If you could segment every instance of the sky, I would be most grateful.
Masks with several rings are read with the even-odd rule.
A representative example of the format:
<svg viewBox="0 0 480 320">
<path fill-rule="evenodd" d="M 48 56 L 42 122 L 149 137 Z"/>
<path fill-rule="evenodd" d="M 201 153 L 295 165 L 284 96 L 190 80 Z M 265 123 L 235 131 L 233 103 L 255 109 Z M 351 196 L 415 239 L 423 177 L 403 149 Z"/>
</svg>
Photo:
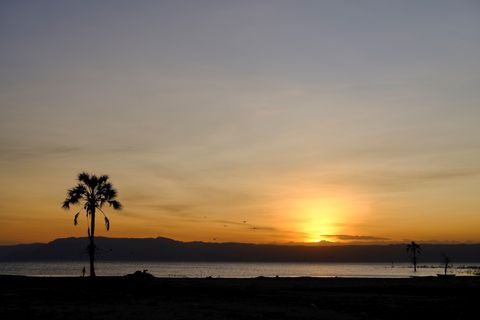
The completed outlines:
<svg viewBox="0 0 480 320">
<path fill-rule="evenodd" d="M 123 237 L 167 237 L 183 241 L 275 243 L 329 241 L 337 242 L 376 243 L 409 241 L 480 242 L 480 2 L 475 0 L 375 1 L 254 0 L 150 1 L 1 1 L 0 13 L 0 244 L 47 242 L 59 237 L 86 236 L 86 219 L 82 216 L 77 227 L 73 225 L 74 208 L 67 212 L 60 207 L 68 189 L 76 184 L 77 173 L 108 174 L 125 209 L 120 211 L 106 210 L 111 222 L 110 232 L 98 226 L 98 236 Z"/>
</svg>

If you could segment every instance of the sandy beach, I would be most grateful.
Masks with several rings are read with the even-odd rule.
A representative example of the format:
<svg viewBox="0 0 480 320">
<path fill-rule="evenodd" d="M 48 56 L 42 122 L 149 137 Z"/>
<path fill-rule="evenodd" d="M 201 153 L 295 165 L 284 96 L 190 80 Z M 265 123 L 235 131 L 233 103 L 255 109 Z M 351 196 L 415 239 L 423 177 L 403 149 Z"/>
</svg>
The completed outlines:
<svg viewBox="0 0 480 320">
<path fill-rule="evenodd" d="M 441 279 L 433 277 L 404 279 L 330 278 L 284 278 L 214 279 L 168 278 L 136 279 L 121 277 L 99 277 L 93 281 L 87 278 L 0 276 L 1 294 L 0 319 L 37 319 L 41 318 L 56 319 L 421 319 L 471 319 L 470 314 L 477 312 L 477 305 L 480 294 L 480 277 L 459 277 L 451 279 Z"/>
</svg>

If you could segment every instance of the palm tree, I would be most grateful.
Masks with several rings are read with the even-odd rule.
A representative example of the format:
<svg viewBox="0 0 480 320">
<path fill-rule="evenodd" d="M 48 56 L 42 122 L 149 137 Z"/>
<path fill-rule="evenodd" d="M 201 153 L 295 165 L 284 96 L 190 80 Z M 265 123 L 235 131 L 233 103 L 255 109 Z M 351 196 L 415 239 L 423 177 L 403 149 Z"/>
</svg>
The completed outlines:
<svg viewBox="0 0 480 320">
<path fill-rule="evenodd" d="M 444 264 L 444 274 L 447 275 L 447 271 L 450 266 L 451 262 L 451 258 L 444 253 L 443 252 L 442 256 Z"/>
<path fill-rule="evenodd" d="M 421 250 L 420 245 L 419 245 L 413 241 L 412 240 L 411 244 L 407 244 L 407 253 L 408 251 L 411 255 L 412 260 L 414 268 L 414 272 L 416 272 L 417 266 L 417 255 L 421 253 Z"/>
<path fill-rule="evenodd" d="M 65 209 L 69 209 L 71 205 L 80 204 L 83 208 L 74 215 L 74 225 L 78 225 L 78 218 L 81 211 L 84 210 L 87 218 L 89 244 L 87 248 L 90 260 L 90 277 L 95 277 L 95 272 L 94 261 L 96 248 L 94 240 L 95 232 L 95 219 L 97 210 L 103 214 L 106 228 L 108 232 L 110 227 L 110 223 L 108 218 L 102 209 L 105 204 L 107 204 L 116 210 L 120 210 L 122 206 L 120 202 L 116 200 L 117 192 L 109 181 L 107 175 L 96 176 L 83 172 L 78 175 L 78 184 L 74 187 L 68 190 L 66 198 L 61 206 Z"/>
</svg>

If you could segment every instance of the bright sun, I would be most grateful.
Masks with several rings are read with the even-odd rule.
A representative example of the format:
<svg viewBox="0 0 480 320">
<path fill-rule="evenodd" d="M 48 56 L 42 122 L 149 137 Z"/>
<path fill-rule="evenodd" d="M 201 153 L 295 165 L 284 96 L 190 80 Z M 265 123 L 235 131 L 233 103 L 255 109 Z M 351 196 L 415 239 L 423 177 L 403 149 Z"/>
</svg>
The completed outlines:
<svg viewBox="0 0 480 320">
<path fill-rule="evenodd" d="M 330 235 L 337 234 L 338 228 L 338 223 L 342 209 L 337 202 L 331 199 L 316 199 L 303 202 L 299 212 L 301 217 L 305 219 L 305 223 L 303 223 L 300 230 L 307 235 L 304 241 L 309 242 L 316 242 L 328 239 L 322 235 Z"/>
<path fill-rule="evenodd" d="M 297 203 L 295 210 L 295 214 L 298 220 L 297 230 L 305 235 L 302 241 L 309 242 L 318 242 L 324 240 L 334 240 L 334 237 L 328 237 L 331 236 L 346 233 L 351 227 L 351 225 L 357 223 L 361 213 L 365 211 L 364 206 L 351 200 L 336 198 L 315 198 L 313 199 L 305 199 Z"/>
</svg>

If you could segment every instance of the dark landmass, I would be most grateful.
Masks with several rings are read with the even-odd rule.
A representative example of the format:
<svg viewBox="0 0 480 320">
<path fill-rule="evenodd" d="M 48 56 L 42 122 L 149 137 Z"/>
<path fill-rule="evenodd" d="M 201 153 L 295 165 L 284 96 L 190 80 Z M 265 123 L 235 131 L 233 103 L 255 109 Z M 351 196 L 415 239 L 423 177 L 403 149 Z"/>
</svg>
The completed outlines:
<svg viewBox="0 0 480 320">
<path fill-rule="evenodd" d="M 107 261 L 184 261 L 188 262 L 199 261 L 211 262 L 215 261 L 236 262 L 389 262 L 408 262 L 405 244 L 377 245 L 280 245 L 228 243 L 181 242 L 165 238 L 111 238 L 97 237 L 96 242 L 98 248 L 97 255 L 98 260 Z M 4 246 L 0 246 L 0 261 L 75 261 L 88 259 L 86 249 L 88 243 L 87 238 L 66 238 L 55 240 L 46 244 L 35 244 Z M 455 262 L 480 262 L 480 244 L 421 244 L 422 250 L 420 261 L 427 262 L 442 262 L 442 254 L 446 254 Z"/>
<path fill-rule="evenodd" d="M 0 319 L 117 319 L 306 319 L 450 319 L 473 319 L 478 312 L 477 304 L 480 297 L 480 277 L 459 277 L 451 279 L 429 278 L 390 279 L 318 278 L 265 278 L 243 279 L 177 279 L 118 277 L 101 277 L 93 280 L 86 278 L 51 278 L 8 276 L 0 276 Z"/>
</svg>

